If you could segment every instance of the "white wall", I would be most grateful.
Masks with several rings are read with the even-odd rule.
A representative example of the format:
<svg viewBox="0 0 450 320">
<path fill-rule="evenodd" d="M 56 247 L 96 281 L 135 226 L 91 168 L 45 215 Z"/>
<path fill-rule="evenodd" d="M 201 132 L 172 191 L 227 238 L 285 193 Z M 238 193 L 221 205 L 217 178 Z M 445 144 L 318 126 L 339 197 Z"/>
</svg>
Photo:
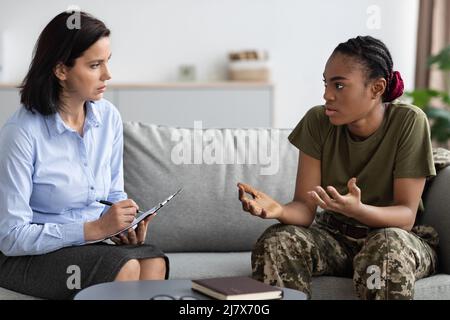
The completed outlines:
<svg viewBox="0 0 450 320">
<path fill-rule="evenodd" d="M 178 65 L 187 63 L 196 64 L 199 81 L 225 80 L 226 74 L 227 52 L 234 50 L 252 48 L 267 49 L 270 54 L 273 73 L 273 82 L 276 86 L 275 107 L 275 127 L 293 127 L 311 106 L 322 103 L 322 74 L 324 65 L 329 55 L 337 44 L 357 35 L 371 35 L 379 38 L 387 44 L 394 58 L 395 68 L 401 71 L 408 90 L 412 89 L 414 81 L 418 0 L 319 0 L 315 1 L 285 0 L 129 0 L 125 1 L 89 0 L 0 0 L 0 30 L 4 39 L 4 63 L 3 82 L 19 82 L 26 73 L 34 44 L 42 28 L 58 13 L 67 9 L 69 5 L 76 5 L 105 21 L 112 31 L 113 55 L 111 62 L 114 82 L 163 82 L 176 80 Z M 374 29 L 367 26 L 368 18 L 373 17 L 366 9 L 375 4 L 380 10 L 380 29 Z"/>
</svg>

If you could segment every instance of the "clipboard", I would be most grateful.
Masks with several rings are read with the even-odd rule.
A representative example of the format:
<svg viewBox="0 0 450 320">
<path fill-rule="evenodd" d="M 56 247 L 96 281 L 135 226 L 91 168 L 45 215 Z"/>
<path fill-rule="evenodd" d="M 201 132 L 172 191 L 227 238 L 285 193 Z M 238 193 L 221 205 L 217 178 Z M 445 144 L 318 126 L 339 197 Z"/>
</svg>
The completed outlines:
<svg viewBox="0 0 450 320">
<path fill-rule="evenodd" d="M 152 215 L 157 215 L 159 210 L 163 207 L 172 199 L 182 191 L 182 187 L 176 191 L 176 192 L 172 194 L 167 198 L 163 201 L 149 210 L 143 213 L 134 219 L 134 220 L 130 225 L 123 229 L 107 236 L 102 239 L 87 242 L 84 244 L 90 244 L 104 241 L 105 240 L 124 232 L 130 228 L 131 228 L 135 229 L 141 221 L 148 217 Z"/>
</svg>

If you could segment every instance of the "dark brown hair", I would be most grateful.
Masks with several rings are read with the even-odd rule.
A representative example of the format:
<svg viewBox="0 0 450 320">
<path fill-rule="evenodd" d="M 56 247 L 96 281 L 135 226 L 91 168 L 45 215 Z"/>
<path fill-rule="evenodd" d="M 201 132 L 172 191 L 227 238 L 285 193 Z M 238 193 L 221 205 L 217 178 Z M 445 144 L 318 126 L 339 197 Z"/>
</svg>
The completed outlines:
<svg viewBox="0 0 450 320">
<path fill-rule="evenodd" d="M 106 37 L 110 35 L 110 31 L 103 22 L 84 12 L 74 11 L 76 12 L 63 12 L 52 19 L 42 31 L 35 46 L 32 60 L 28 72 L 23 81 L 20 87 L 21 103 L 29 110 L 33 112 L 37 111 L 43 115 L 50 115 L 56 113 L 60 108 L 60 99 L 62 87 L 54 73 L 54 68 L 60 63 L 69 67 L 73 67 L 77 58 L 81 56 L 89 47 L 102 37 Z M 79 15 L 79 25 L 73 26 L 69 24 L 74 15 Z"/>
</svg>

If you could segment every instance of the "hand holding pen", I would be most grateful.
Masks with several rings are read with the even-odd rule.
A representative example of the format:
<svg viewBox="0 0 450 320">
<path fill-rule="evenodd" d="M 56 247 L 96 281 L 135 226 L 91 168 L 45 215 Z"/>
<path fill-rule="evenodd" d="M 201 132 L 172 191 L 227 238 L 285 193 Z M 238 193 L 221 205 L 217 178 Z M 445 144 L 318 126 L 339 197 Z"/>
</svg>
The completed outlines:
<svg viewBox="0 0 450 320">
<path fill-rule="evenodd" d="M 98 202 L 105 205 L 109 206 L 113 206 L 114 204 L 115 203 L 105 200 L 97 200 L 97 202 Z M 137 213 L 142 214 L 140 213 L 144 213 L 138 209 L 137 208 Z"/>
<path fill-rule="evenodd" d="M 138 205 L 131 199 L 119 201 L 111 205 L 109 209 L 98 219 L 99 227 L 102 231 L 104 236 L 117 232 L 129 226 L 133 221 L 139 209 Z"/>
<path fill-rule="evenodd" d="M 110 234 L 123 229 L 130 225 L 133 221 L 137 213 L 143 213 L 139 209 L 136 203 L 133 200 L 129 199 L 114 203 L 104 200 L 99 200 L 98 202 L 111 207 L 100 219 L 105 218 L 104 224 L 116 224 L 117 222 L 124 221 L 125 225 L 121 224 L 122 228 L 118 228 L 109 233 Z M 143 244 L 145 240 L 147 228 L 149 222 L 151 218 L 145 219 L 139 223 L 136 229 L 130 228 L 125 232 L 111 238 L 112 241 L 119 245 L 124 244 Z M 105 217 L 109 215 L 111 217 Z"/>
</svg>

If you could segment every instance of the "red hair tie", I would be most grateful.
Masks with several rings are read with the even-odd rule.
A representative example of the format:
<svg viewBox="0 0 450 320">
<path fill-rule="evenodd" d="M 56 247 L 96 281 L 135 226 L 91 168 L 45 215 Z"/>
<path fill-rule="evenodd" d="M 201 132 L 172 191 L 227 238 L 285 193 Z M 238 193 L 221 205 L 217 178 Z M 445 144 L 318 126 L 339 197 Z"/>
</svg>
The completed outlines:
<svg viewBox="0 0 450 320">
<path fill-rule="evenodd" d="M 402 78 L 399 72 L 397 71 L 393 71 L 395 72 L 391 73 L 390 80 L 389 94 L 387 98 L 388 102 L 392 101 L 396 99 L 402 95 L 404 90 L 404 83 Z"/>
</svg>

